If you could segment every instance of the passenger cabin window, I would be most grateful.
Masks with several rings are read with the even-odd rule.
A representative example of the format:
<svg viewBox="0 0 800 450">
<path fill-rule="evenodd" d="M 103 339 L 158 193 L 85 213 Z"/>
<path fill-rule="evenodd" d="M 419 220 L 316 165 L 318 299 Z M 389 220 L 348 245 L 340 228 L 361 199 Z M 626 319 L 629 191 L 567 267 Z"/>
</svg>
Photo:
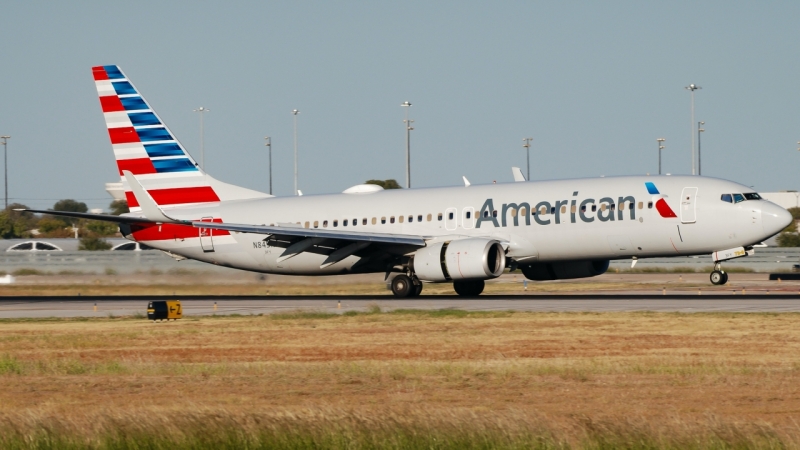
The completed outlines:
<svg viewBox="0 0 800 450">
<path fill-rule="evenodd" d="M 561 213 L 564 214 L 565 214 L 567 209 L 565 204 L 564 206 L 563 204 L 560 209 L 561 209 Z"/>
<path fill-rule="evenodd" d="M 309 228 L 310 226 L 310 224 L 307 220 L 304 225 L 305 228 Z"/>
<path fill-rule="evenodd" d="M 550 214 L 555 214 L 556 209 L 555 207 L 551 207 Z"/>
<path fill-rule="evenodd" d="M 597 205 L 595 204 L 593 204 L 591 210 L 593 211 L 591 212 L 596 212 L 597 210 Z"/>
<path fill-rule="evenodd" d="M 373 217 L 371 221 L 372 225 L 375 225 L 377 222 L 377 218 L 375 217 Z"/>
<path fill-rule="evenodd" d="M 493 210 L 492 213 L 492 215 L 495 219 L 498 215 L 498 214 L 497 210 Z"/>
<path fill-rule="evenodd" d="M 516 217 L 517 215 L 517 210 L 515 208 L 511 208 L 510 211 L 512 217 Z"/>
<path fill-rule="evenodd" d="M 395 218 L 396 217 L 392 216 L 390 218 L 390 223 L 393 223 L 391 224 L 395 223 Z"/>
<path fill-rule="evenodd" d="M 453 212 L 449 212 L 448 215 L 449 220 L 452 220 L 454 218 L 454 214 Z"/>
<path fill-rule="evenodd" d="M 470 211 L 466 211 L 465 216 L 468 219 L 472 218 L 471 217 L 471 213 Z"/>
<path fill-rule="evenodd" d="M 539 212 L 540 215 L 546 215 L 547 213 L 547 209 L 544 207 L 542 207 Z"/>
<path fill-rule="evenodd" d="M 365 217 L 362 222 L 362 225 L 367 225 L 367 220 Z"/>
<path fill-rule="evenodd" d="M 746 200 L 742 194 L 733 194 L 734 203 L 738 203 L 744 201 Z"/>
<path fill-rule="evenodd" d="M 381 224 L 386 224 L 386 217 L 384 216 L 385 217 L 381 217 Z"/>
<path fill-rule="evenodd" d="M 410 223 L 414 221 L 414 217 L 412 216 L 408 216 L 408 222 Z"/>
<path fill-rule="evenodd" d="M 731 194 L 722 194 L 721 196 L 721 200 L 724 202 L 733 203 L 732 196 Z"/>
<path fill-rule="evenodd" d="M 326 220 L 324 221 L 323 222 L 323 226 L 324 228 L 328 226 L 328 221 Z"/>
<path fill-rule="evenodd" d="M 336 227 L 338 226 L 338 220 L 334 220 L 333 222 L 333 226 Z"/>
<path fill-rule="evenodd" d="M 423 216 L 418 214 L 417 219 L 418 222 L 422 222 L 423 220 Z M 430 214 L 429 217 L 428 221 L 430 221 Z"/>
<path fill-rule="evenodd" d="M 639 210 L 643 209 L 643 202 L 638 202 L 638 208 Z"/>
<path fill-rule="evenodd" d="M 352 222 L 352 226 L 357 226 L 358 222 L 358 219 L 353 219 Z"/>
<path fill-rule="evenodd" d="M 601 211 L 606 211 L 607 207 L 607 206 L 604 202 L 600 207 Z"/>
<path fill-rule="evenodd" d="M 318 221 L 314 221 L 314 228 L 318 228 L 319 224 L 319 222 Z"/>
<path fill-rule="evenodd" d="M 489 216 L 489 212 L 488 211 L 484 211 L 483 213 L 483 217 L 486 218 L 490 217 Z"/>
<path fill-rule="evenodd" d="M 442 221 L 443 220 L 443 216 L 442 213 L 438 213 L 438 221 Z"/>
<path fill-rule="evenodd" d="M 649 202 L 648 203 L 648 209 L 652 209 L 653 207 L 653 202 L 651 201 Z"/>
</svg>

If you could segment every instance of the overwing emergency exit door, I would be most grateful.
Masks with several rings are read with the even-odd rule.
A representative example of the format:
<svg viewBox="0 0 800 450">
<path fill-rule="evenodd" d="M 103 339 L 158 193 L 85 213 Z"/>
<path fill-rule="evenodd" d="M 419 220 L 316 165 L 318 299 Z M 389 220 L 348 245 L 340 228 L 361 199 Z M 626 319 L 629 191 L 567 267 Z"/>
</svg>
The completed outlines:
<svg viewBox="0 0 800 450">
<path fill-rule="evenodd" d="M 682 223 L 696 223 L 696 199 L 698 188 L 696 187 L 687 187 L 683 189 L 681 196 L 680 209 L 680 218 Z"/>
<path fill-rule="evenodd" d="M 199 228 L 199 234 L 201 246 L 204 252 L 214 252 L 213 239 L 213 229 L 209 228 Z M 201 219 L 201 222 L 213 222 L 213 217 L 205 217 Z"/>
</svg>

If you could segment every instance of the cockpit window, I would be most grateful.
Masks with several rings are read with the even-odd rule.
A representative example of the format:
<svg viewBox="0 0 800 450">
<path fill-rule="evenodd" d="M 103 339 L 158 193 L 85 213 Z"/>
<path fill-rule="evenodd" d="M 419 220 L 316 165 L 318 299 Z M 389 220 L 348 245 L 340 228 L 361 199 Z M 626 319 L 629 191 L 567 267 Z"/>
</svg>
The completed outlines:
<svg viewBox="0 0 800 450">
<path fill-rule="evenodd" d="M 738 203 L 744 201 L 745 199 L 745 197 L 741 194 L 736 193 L 738 194 L 733 194 L 734 203 Z"/>
<path fill-rule="evenodd" d="M 744 196 L 746 199 L 747 200 L 760 200 L 763 198 L 757 193 L 745 193 Z"/>
<path fill-rule="evenodd" d="M 725 202 L 732 203 L 733 203 L 732 196 L 731 194 L 722 194 L 721 196 L 721 200 Z"/>
</svg>

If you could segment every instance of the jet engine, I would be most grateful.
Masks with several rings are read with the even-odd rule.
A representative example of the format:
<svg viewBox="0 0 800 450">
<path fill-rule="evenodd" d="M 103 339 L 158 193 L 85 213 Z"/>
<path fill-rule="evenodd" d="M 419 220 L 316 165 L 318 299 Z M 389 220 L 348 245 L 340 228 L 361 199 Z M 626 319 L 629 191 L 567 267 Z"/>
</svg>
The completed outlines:
<svg viewBox="0 0 800 450">
<path fill-rule="evenodd" d="M 536 281 L 544 281 L 583 278 L 598 276 L 606 272 L 609 267 L 609 260 L 597 260 L 593 261 L 569 261 L 520 265 L 520 269 L 526 278 Z"/>
<path fill-rule="evenodd" d="M 504 250 L 501 244 L 496 240 L 476 238 L 471 238 L 445 242 L 437 243 L 419 250 L 415 253 L 411 263 L 412 269 L 418 278 L 425 281 L 438 282 L 453 280 L 482 280 L 499 277 L 503 272 L 506 265 L 506 259 Z"/>
</svg>

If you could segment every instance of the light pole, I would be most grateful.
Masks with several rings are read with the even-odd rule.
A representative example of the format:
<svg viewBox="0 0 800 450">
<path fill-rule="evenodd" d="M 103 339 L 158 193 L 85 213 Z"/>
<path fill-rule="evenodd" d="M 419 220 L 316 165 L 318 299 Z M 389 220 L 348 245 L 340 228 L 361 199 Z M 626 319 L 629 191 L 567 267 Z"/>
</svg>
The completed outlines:
<svg viewBox="0 0 800 450">
<path fill-rule="evenodd" d="M 272 165 L 271 160 L 272 162 L 271 153 L 271 137 L 268 136 L 264 138 L 266 141 L 265 146 L 267 146 L 269 151 L 268 153 L 269 171 L 269 194 L 272 195 Z"/>
<path fill-rule="evenodd" d="M 702 175 L 701 166 L 701 133 L 705 131 L 702 127 L 703 124 L 704 126 L 704 121 L 699 121 L 697 127 L 697 134 L 698 164 L 698 175 Z"/>
<path fill-rule="evenodd" d="M 202 170 L 204 170 L 204 129 L 204 122 L 203 117 L 205 112 L 209 112 L 210 110 L 201 106 L 201 107 L 192 111 L 200 113 L 200 137 L 201 157 L 201 161 L 200 165 Z"/>
<path fill-rule="evenodd" d="M 298 149 L 297 138 L 297 116 L 300 111 L 295 108 L 292 112 L 294 119 L 294 195 L 298 195 L 298 166 L 297 153 Z"/>
<path fill-rule="evenodd" d="M 532 138 L 524 138 L 523 141 L 524 142 L 523 147 L 526 148 L 527 158 L 527 180 L 529 181 L 531 180 L 530 175 L 530 156 L 529 152 L 530 148 L 530 143 L 532 140 Z"/>
<path fill-rule="evenodd" d="M 685 89 L 689 90 L 691 94 L 691 125 L 692 146 L 691 150 L 692 158 L 692 175 L 695 175 L 696 170 L 695 167 L 695 153 L 694 130 L 694 91 L 702 88 L 694 84 L 690 84 L 689 86 L 685 87 Z"/>
<path fill-rule="evenodd" d="M 662 144 L 664 143 L 666 139 L 664 138 L 657 138 L 658 148 L 658 172 L 660 176 L 662 174 L 661 153 L 661 151 L 666 147 Z"/>
<path fill-rule="evenodd" d="M 12 136 L 4 135 L 0 137 L 3 141 L 2 143 L 4 147 L 4 172 L 5 170 L 4 183 L 5 184 L 4 191 L 5 197 L 4 210 L 8 210 L 8 190 L 7 173 L 8 175 L 7 166 L 7 141 Z"/>
<path fill-rule="evenodd" d="M 412 106 L 410 102 L 407 101 L 400 105 L 406 108 L 405 118 L 404 122 L 406 130 L 406 185 L 409 190 L 411 187 L 410 162 L 410 131 L 414 129 L 411 125 L 414 121 L 409 119 L 409 108 Z"/>
</svg>

